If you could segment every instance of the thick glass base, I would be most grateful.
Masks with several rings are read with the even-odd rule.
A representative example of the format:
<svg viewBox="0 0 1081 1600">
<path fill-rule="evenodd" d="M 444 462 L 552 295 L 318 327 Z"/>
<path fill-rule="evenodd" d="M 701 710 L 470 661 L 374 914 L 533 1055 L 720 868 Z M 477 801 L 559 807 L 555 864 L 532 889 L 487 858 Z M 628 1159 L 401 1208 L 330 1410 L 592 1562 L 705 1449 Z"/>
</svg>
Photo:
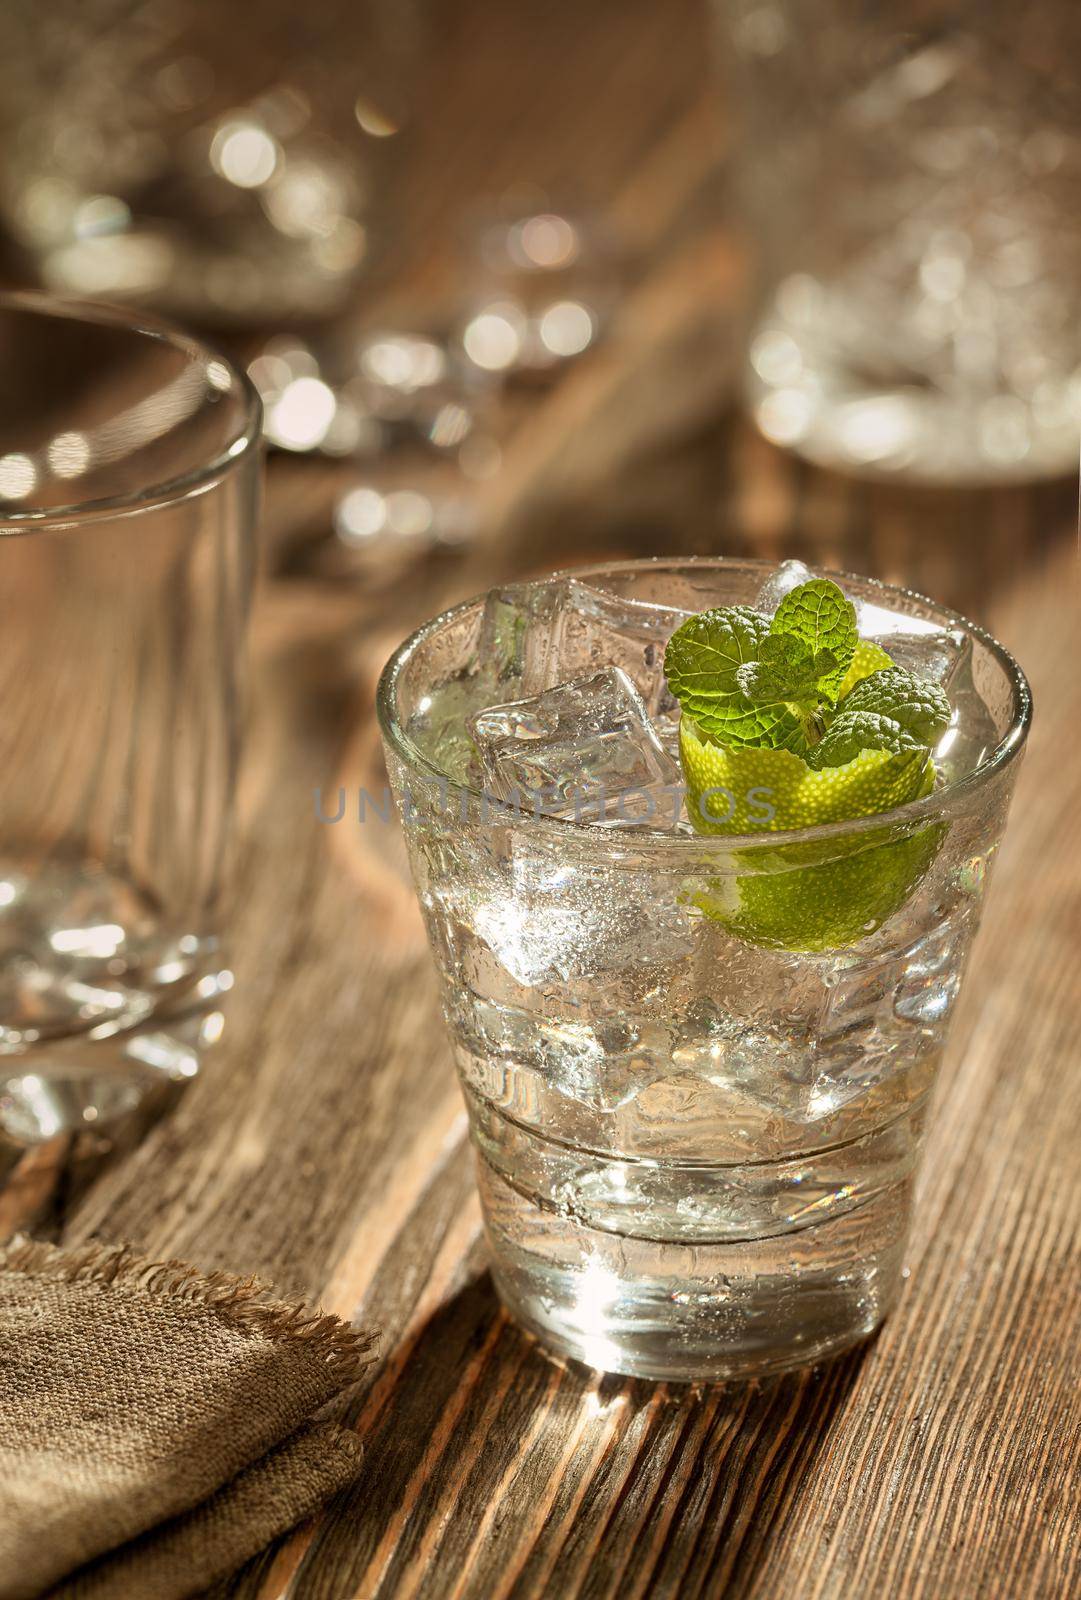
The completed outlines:
<svg viewBox="0 0 1081 1600">
<path fill-rule="evenodd" d="M 223 970 L 203 974 L 182 997 L 144 1017 L 140 1023 L 106 1037 L 83 1035 L 54 1037 L 17 1054 L 0 1054 L 0 1129 L 9 1140 L 21 1145 L 36 1144 L 60 1134 L 101 1126 L 128 1114 L 165 1082 L 183 1082 L 197 1076 L 205 1052 L 219 1039 L 223 1030 L 222 998 L 232 982 L 232 974 Z"/>
<path fill-rule="evenodd" d="M 221 1001 L 232 983 L 215 934 L 167 919 L 155 897 L 95 861 L 61 856 L 44 861 L 27 854 L 0 859 L 0 1130 L 17 1143 L 29 1144 L 128 1114 L 161 1082 L 194 1078 L 203 1053 L 222 1033 Z"/>
<path fill-rule="evenodd" d="M 961 338 L 925 350 L 909 321 L 886 307 L 876 316 L 873 304 L 857 304 L 840 292 L 831 296 L 810 282 L 801 292 L 819 307 L 810 325 L 800 316 L 786 316 L 780 306 L 798 298 L 789 283 L 753 334 L 747 381 L 748 400 L 755 419 L 766 436 L 827 468 L 926 483 L 994 484 L 1048 478 L 1076 470 L 1078 420 L 1076 387 L 1071 363 L 1056 371 L 1053 360 L 1037 354 L 1042 377 L 1024 390 L 1010 387 L 998 370 L 958 371 L 955 361 Z"/>
<path fill-rule="evenodd" d="M 911 1178 L 881 1191 L 842 1215 L 796 1230 L 757 1238 L 680 1241 L 606 1232 L 542 1206 L 520 1193 L 482 1157 L 478 1161 L 480 1187 L 497 1288 L 509 1311 L 556 1353 L 610 1372 L 663 1381 L 747 1380 L 804 1366 L 842 1352 L 870 1334 L 892 1306 L 899 1288 L 910 1210 Z"/>
</svg>

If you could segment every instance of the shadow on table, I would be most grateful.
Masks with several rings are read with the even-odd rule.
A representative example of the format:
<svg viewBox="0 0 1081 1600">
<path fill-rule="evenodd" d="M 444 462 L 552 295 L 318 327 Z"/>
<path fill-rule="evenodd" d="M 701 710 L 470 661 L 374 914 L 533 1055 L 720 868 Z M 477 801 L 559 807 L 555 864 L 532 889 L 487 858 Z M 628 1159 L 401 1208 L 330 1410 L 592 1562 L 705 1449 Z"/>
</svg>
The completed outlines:
<svg viewBox="0 0 1081 1600">
<path fill-rule="evenodd" d="M 321 1518 L 290 1593 L 291 1600 L 337 1593 L 438 1595 L 442 1584 L 467 1581 L 468 1592 L 576 1594 L 587 1568 L 589 1595 L 619 1594 L 624 1570 L 648 1564 L 662 1593 L 675 1583 L 746 1583 L 774 1526 L 807 1476 L 858 1376 L 867 1346 L 830 1365 L 754 1386 L 675 1386 L 631 1380 L 555 1362 L 502 1312 L 486 1271 L 465 1284 L 419 1331 L 394 1375 L 395 1354 L 356 1405 L 354 1418 L 366 1449 L 358 1479 Z M 255 1566 L 228 1592 L 237 1598 L 258 1593 Z"/>
<path fill-rule="evenodd" d="M 21 1230 L 46 1238 L 59 1238 L 68 1216 L 96 1182 L 134 1152 L 153 1128 L 175 1111 L 190 1084 L 163 1080 L 153 1085 L 136 1107 L 104 1126 L 61 1134 L 36 1144 L 19 1144 L 0 1132 L 0 1241 Z"/>
</svg>

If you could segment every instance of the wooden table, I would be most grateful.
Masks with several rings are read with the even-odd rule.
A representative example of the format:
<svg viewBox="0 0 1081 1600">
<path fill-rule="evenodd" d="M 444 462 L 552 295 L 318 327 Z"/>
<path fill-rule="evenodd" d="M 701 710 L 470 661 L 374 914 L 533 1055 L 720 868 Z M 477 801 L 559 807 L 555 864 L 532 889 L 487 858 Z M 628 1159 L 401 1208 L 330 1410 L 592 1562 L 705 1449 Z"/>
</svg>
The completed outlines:
<svg viewBox="0 0 1081 1600">
<path fill-rule="evenodd" d="M 1081 736 L 1073 486 L 943 494 L 870 485 L 817 472 L 763 443 L 733 408 L 732 306 L 739 265 L 712 198 L 713 120 L 698 6 L 686 0 L 507 6 L 473 0 L 442 22 L 439 64 L 405 184 L 409 224 L 394 295 L 440 293 L 451 279 L 443 240 L 466 199 L 520 176 L 608 201 L 636 247 L 637 269 L 610 340 L 527 407 L 488 495 L 489 536 L 460 561 L 433 562 L 387 593 L 317 577 L 292 544 L 323 529 L 337 474 L 312 463 L 273 462 L 266 525 L 272 555 L 254 619 L 252 696 L 241 794 L 234 949 L 237 985 L 226 1045 L 139 1144 L 130 1130 L 7 1153 L 0 1223 L 73 1242 L 94 1235 L 266 1277 L 384 1329 L 384 1357 L 347 1410 L 367 1448 L 356 1488 L 218 1592 L 242 1600 L 692 1596 L 937 1600 L 1061 1597 L 1081 1592 L 1079 1532 L 1081 1128 Z M 878 1339 L 846 1360 L 762 1388 L 684 1390 L 557 1368 L 499 1311 L 486 1269 L 463 1114 L 437 1012 L 434 980 L 395 828 L 323 828 L 314 821 L 314 787 L 382 783 L 371 693 L 388 649 L 438 604 L 515 572 L 607 551 L 785 554 L 904 581 L 971 612 L 1014 650 L 1032 678 L 1038 713 L 1007 840 L 954 1029 L 932 1121 L 904 1297 Z"/>
</svg>

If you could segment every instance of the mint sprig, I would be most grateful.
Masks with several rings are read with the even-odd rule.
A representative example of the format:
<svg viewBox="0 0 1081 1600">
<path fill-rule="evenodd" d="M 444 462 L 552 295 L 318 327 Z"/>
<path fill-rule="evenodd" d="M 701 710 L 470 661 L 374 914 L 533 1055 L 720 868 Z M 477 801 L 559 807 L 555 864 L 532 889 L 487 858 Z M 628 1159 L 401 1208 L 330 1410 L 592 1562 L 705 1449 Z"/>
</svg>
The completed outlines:
<svg viewBox="0 0 1081 1600">
<path fill-rule="evenodd" d="M 917 743 L 928 746 L 936 744 L 949 725 L 951 718 L 951 708 L 946 694 L 938 684 L 918 678 L 903 668 L 893 667 L 877 671 L 855 685 L 844 700 L 846 713 L 874 713 L 890 719 L 912 735 Z"/>
<path fill-rule="evenodd" d="M 771 622 L 771 634 L 786 636 L 802 643 L 813 660 L 823 660 L 823 651 L 834 659 L 820 671 L 817 685 L 821 698 L 835 705 L 841 684 L 855 653 L 858 637 L 855 608 L 835 583 L 825 579 L 816 579 L 794 588 L 782 601 Z"/>
<path fill-rule="evenodd" d="M 895 666 L 880 645 L 858 639 L 855 610 L 835 584 L 816 578 L 789 592 L 771 620 L 746 607 L 715 609 L 685 622 L 669 641 L 664 670 L 684 713 L 678 735 L 690 817 L 698 833 L 717 835 L 801 829 L 890 811 L 931 793 L 937 776 L 931 750 L 950 720 L 950 706 L 940 688 Z M 782 844 L 732 875 L 710 879 L 691 893 L 691 904 L 750 945 L 798 951 L 828 951 L 857 943 L 898 911 L 928 869 L 945 837 L 945 824 L 930 822 L 895 835 L 888 827 L 830 839 L 824 855 L 815 841 Z M 752 801 L 768 796 L 768 817 L 752 811 Z"/>
<path fill-rule="evenodd" d="M 683 624 L 669 640 L 664 665 L 670 689 L 702 736 L 729 750 L 787 748 L 816 770 L 844 765 L 864 750 L 921 752 L 924 759 L 951 721 L 949 701 L 939 686 L 895 666 L 881 668 L 859 680 L 842 699 L 839 693 L 859 644 L 855 607 L 829 579 L 813 579 L 786 594 L 771 620 L 747 606 L 711 609 Z"/>
<path fill-rule="evenodd" d="M 816 705 L 823 696 L 822 683 L 836 672 L 837 658 L 832 650 L 823 648 L 813 653 L 804 641 L 790 634 L 771 632 L 762 642 L 758 661 L 743 664 L 737 671 L 737 682 L 741 690 L 752 700 L 763 703 L 787 702 L 799 705 Z"/>
<path fill-rule="evenodd" d="M 869 711 L 846 711 L 835 719 L 822 738 L 808 753 L 806 760 L 815 771 L 847 765 L 864 751 L 883 750 L 899 755 L 908 752 L 919 752 L 921 765 L 926 760 L 927 748 L 898 722 L 889 717 Z"/>
<path fill-rule="evenodd" d="M 769 620 L 748 606 L 712 609 L 688 620 L 672 635 L 666 650 L 664 668 L 670 690 L 700 729 L 729 748 L 776 748 L 800 737 L 800 717 L 782 700 L 754 701 L 741 686 L 738 673 L 745 666 L 758 663 L 762 645 L 771 632 Z"/>
</svg>

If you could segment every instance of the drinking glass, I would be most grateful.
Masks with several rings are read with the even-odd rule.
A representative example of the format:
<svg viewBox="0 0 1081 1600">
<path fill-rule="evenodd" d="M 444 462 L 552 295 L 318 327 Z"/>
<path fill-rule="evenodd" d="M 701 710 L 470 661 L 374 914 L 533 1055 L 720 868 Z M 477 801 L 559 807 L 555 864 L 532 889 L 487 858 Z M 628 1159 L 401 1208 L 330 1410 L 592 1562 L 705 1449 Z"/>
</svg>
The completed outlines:
<svg viewBox="0 0 1081 1600">
<path fill-rule="evenodd" d="M 259 468 L 259 402 L 248 380 L 218 355 L 164 325 L 110 309 L 30 295 L 0 295 L 0 345 L 8 378 L 0 398 L 0 977 L 0 1122 L 12 1137 L 33 1141 L 132 1108 L 155 1081 L 195 1075 L 203 1049 L 221 1033 L 221 997 L 232 982 L 220 943 L 225 853 L 237 755 L 239 668 L 251 585 Z"/>
<path fill-rule="evenodd" d="M 925 0 L 918 6 L 854 9 L 838 0 L 714 0 L 724 71 L 722 89 L 733 118 L 732 183 L 750 238 L 754 290 L 746 381 L 753 414 L 767 436 L 829 466 L 929 481 L 996 482 L 1076 472 L 1081 393 L 1081 102 L 1063 70 L 1079 40 L 1078 12 L 1061 0 L 1035 0 L 1021 10 L 1004 0 L 964 6 Z"/>
<path fill-rule="evenodd" d="M 946 779 L 927 797 L 861 820 L 735 837 L 569 821 L 483 793 L 465 720 L 486 705 L 514 700 L 513 658 L 539 610 L 530 584 L 499 600 L 505 626 L 492 631 L 493 601 L 473 600 L 435 618 L 404 643 L 387 664 L 378 695 L 382 732 L 470 1122 L 495 1284 L 511 1312 L 556 1352 L 613 1371 L 669 1381 L 750 1377 L 801 1365 L 845 1349 L 877 1326 L 896 1299 L 929 1098 L 1013 786 L 1031 712 L 1026 682 L 1007 652 L 981 629 L 924 598 L 865 579 L 841 579 L 867 621 L 886 621 L 912 659 L 946 663 L 955 720 L 936 756 Z M 686 611 L 753 602 L 771 569 L 760 561 L 664 560 L 578 569 L 573 576 L 600 592 L 614 646 L 620 605 L 646 601 Z M 653 644 L 626 668 L 659 671 Z M 599 665 L 595 634 L 581 646 Z"/>
</svg>

